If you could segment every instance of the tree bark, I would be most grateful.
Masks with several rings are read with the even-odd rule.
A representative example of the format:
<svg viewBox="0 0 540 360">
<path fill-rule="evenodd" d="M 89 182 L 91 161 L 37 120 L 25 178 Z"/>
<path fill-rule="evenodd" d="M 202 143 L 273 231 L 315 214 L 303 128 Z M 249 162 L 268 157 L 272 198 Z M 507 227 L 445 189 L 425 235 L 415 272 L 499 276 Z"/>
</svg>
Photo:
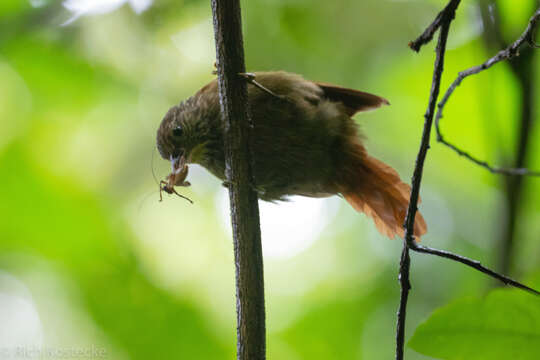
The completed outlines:
<svg viewBox="0 0 540 360">
<path fill-rule="evenodd" d="M 258 200 L 253 181 L 250 145 L 250 135 L 252 127 L 248 102 L 246 81 L 238 75 L 245 72 L 240 5 L 238 0 L 211 0 L 212 5 L 216 50 L 216 59 L 221 109 L 224 125 L 226 172 L 228 182 L 234 246 L 236 277 L 237 343 L 237 359 L 248 360 L 265 359 L 265 323 L 263 265 L 259 217 Z"/>
</svg>

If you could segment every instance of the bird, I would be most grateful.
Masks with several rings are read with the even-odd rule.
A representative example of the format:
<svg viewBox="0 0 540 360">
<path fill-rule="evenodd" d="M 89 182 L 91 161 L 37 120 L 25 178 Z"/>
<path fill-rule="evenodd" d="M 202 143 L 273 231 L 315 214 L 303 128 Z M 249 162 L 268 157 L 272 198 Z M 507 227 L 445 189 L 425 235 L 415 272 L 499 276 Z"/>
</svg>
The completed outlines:
<svg viewBox="0 0 540 360">
<path fill-rule="evenodd" d="M 266 201 L 282 201 L 293 195 L 321 198 L 336 195 L 343 197 L 354 209 L 372 218 L 378 231 L 390 238 L 405 236 L 403 225 L 407 211 L 410 194 L 410 186 L 401 180 L 397 172 L 390 166 L 370 155 L 363 144 L 364 138 L 352 117 L 357 113 L 378 108 L 389 103 L 385 98 L 376 95 L 331 84 L 306 80 L 300 75 L 284 71 L 252 72 L 247 85 L 248 100 L 253 126 L 250 136 L 254 186 L 259 198 Z M 217 79 L 214 79 L 189 98 L 170 108 L 162 120 L 157 131 L 157 149 L 162 157 L 174 163 L 193 163 L 201 165 L 226 184 L 223 128 Z M 413 233 L 417 240 L 427 232 L 427 225 L 421 214 L 417 211 Z"/>
</svg>

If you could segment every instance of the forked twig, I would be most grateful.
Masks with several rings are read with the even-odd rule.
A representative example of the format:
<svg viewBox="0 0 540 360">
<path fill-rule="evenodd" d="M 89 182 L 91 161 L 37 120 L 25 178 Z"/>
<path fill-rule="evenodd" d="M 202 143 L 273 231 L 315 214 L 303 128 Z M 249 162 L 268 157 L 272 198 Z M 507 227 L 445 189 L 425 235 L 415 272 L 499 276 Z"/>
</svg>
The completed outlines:
<svg viewBox="0 0 540 360">
<path fill-rule="evenodd" d="M 425 120 L 421 142 L 420 149 L 416 159 L 416 163 L 412 179 L 412 185 L 410 199 L 404 226 L 405 230 L 400 266 L 399 279 L 401 287 L 400 302 L 397 318 L 396 343 L 396 360 L 402 360 L 404 355 L 405 324 L 408 296 L 410 289 L 410 264 L 409 249 L 414 241 L 414 223 L 416 214 L 420 188 L 425 160 L 427 155 L 436 102 L 437 102 L 444 65 L 444 59 L 450 24 L 454 18 L 456 9 L 460 2 L 451 0 L 449 4 L 437 17 L 434 23 L 438 22 L 441 28 L 438 43 L 436 49 L 436 57 L 433 77 L 428 105 L 426 112 L 424 116 Z"/>
<path fill-rule="evenodd" d="M 397 317 L 396 342 L 396 360 L 402 360 L 404 353 L 405 323 L 408 297 L 410 289 L 410 259 L 409 250 L 441 257 L 465 264 L 506 284 L 540 296 L 540 292 L 485 267 L 479 262 L 450 252 L 427 247 L 416 244 L 414 240 L 414 224 L 417 208 L 424 164 L 427 154 L 436 105 L 444 66 L 444 59 L 449 29 L 460 0 L 450 0 L 446 7 L 440 12 L 419 38 L 409 43 L 410 48 L 418 52 L 422 46 L 430 41 L 436 31 L 440 28 L 439 40 L 436 49 L 436 57 L 428 107 L 424 116 L 425 120 L 420 149 L 417 156 L 413 176 L 409 205 L 404 225 L 405 233 L 399 271 L 399 278 L 401 289 L 400 302 Z M 520 46 L 525 42 L 535 45 L 532 33 L 540 15 L 538 10 L 531 20 L 525 33 L 512 45 L 498 54 L 499 57 L 505 50 L 507 54 L 500 59 L 482 66 L 490 67 L 496 62 L 515 56 Z M 444 103 L 458 83 L 459 81 L 443 99 Z M 441 118 L 441 107 L 440 103 L 436 121 Z M 485 69 L 481 68 L 478 72 Z"/>
<path fill-rule="evenodd" d="M 436 31 L 440 28 L 442 24 L 445 20 L 447 15 L 455 12 L 461 0 L 450 0 L 446 7 L 437 15 L 435 19 L 418 38 L 408 44 L 411 49 L 419 53 L 420 48 L 431 41 Z"/>
<path fill-rule="evenodd" d="M 540 20 L 540 10 L 539 8 L 530 19 L 527 28 L 517 40 L 480 65 L 472 67 L 459 73 L 457 77 L 450 86 L 441 100 L 437 105 L 438 109 L 435 119 L 435 124 L 437 137 L 437 141 L 443 144 L 451 149 L 459 155 L 464 157 L 476 164 L 495 174 L 527 176 L 540 176 L 540 171 L 532 171 L 525 168 L 510 168 L 494 167 L 487 162 L 479 159 L 455 145 L 447 141 L 442 134 L 440 127 L 440 121 L 443 116 L 443 110 L 450 97 L 456 89 L 466 77 L 477 74 L 491 67 L 500 61 L 507 60 L 519 55 L 519 49 L 526 44 L 532 47 L 538 47 L 534 39 L 534 32 L 537 27 Z"/>
</svg>

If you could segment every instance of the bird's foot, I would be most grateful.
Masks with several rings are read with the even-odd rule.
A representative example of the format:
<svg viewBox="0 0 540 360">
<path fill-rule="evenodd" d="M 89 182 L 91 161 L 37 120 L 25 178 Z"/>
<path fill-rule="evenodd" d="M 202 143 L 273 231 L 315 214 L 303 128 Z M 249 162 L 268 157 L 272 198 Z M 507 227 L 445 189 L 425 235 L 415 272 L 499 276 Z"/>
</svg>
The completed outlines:
<svg viewBox="0 0 540 360">
<path fill-rule="evenodd" d="M 250 187 L 251 187 L 251 189 L 255 191 L 259 196 L 263 196 L 266 192 L 263 188 L 259 187 L 256 186 L 252 184 Z M 230 189 L 233 183 L 227 180 L 226 180 L 222 182 L 222 186 L 228 189 Z"/>
<path fill-rule="evenodd" d="M 289 101 L 289 100 L 286 96 L 277 94 L 272 91 L 261 84 L 255 80 L 256 76 L 254 73 L 246 72 L 244 73 L 239 73 L 237 74 L 246 80 L 246 81 L 272 96 L 277 98 L 281 100 Z"/>
</svg>

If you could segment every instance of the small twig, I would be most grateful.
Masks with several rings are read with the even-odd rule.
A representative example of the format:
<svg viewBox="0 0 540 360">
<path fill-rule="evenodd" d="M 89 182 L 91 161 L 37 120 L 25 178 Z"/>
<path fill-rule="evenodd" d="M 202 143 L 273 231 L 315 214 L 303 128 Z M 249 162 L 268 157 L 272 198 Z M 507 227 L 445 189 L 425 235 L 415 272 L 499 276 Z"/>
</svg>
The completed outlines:
<svg viewBox="0 0 540 360">
<path fill-rule="evenodd" d="M 405 330 L 406 314 L 408 298 L 409 292 L 411 288 L 410 279 L 410 262 L 409 247 L 405 240 L 403 246 L 401 255 L 399 275 L 398 277 L 400 284 L 400 301 L 397 316 L 396 345 L 396 360 L 402 360 L 404 355 Z"/>
<path fill-rule="evenodd" d="M 405 324 L 408 295 L 410 289 L 409 274 L 410 267 L 409 248 L 414 244 L 414 224 L 417 208 L 424 164 L 429 146 L 431 130 L 444 66 L 444 59 L 450 24 L 454 18 L 456 9 L 460 1 L 451 1 L 443 11 L 438 16 L 441 29 L 438 42 L 436 49 L 436 57 L 434 67 L 434 71 L 427 110 L 424 116 L 425 120 L 421 142 L 420 149 L 416 159 L 416 163 L 412 179 L 412 185 L 410 199 L 404 226 L 405 230 L 402 255 L 400 266 L 399 276 L 401 287 L 400 305 L 399 305 L 396 335 L 396 360 L 402 360 L 404 351 Z"/>
<path fill-rule="evenodd" d="M 498 174 L 512 176 L 540 176 L 540 172 L 536 171 L 532 171 L 528 169 L 524 168 L 507 168 L 495 167 L 491 165 L 485 161 L 479 159 L 469 154 L 469 153 L 446 141 L 440 132 L 438 124 L 436 122 L 437 141 L 450 148 L 459 155 L 464 157 L 474 163 L 486 169 L 490 172 L 494 174 Z"/>
<path fill-rule="evenodd" d="M 419 52 L 420 48 L 431 41 L 435 33 L 441 26 L 445 18 L 447 18 L 448 14 L 454 14 L 461 0 L 450 0 L 446 7 L 437 15 L 435 19 L 417 39 L 408 43 L 409 47 L 414 51 Z"/>
<path fill-rule="evenodd" d="M 540 295 L 540 292 L 523 284 L 508 277 L 498 273 L 482 265 L 479 261 L 467 258 L 457 254 L 424 246 L 414 243 L 409 244 L 410 249 L 416 252 L 429 254 L 453 260 L 471 267 L 506 284 L 532 293 L 536 295 Z"/>
<path fill-rule="evenodd" d="M 408 45 L 417 52 L 422 46 L 430 41 L 438 28 L 440 28 L 439 40 L 436 49 L 436 57 L 428 107 L 424 116 L 425 120 L 420 149 L 416 159 L 416 163 L 413 176 L 409 205 L 404 225 L 405 231 L 400 267 L 399 277 L 401 288 L 400 305 L 399 305 L 396 336 L 396 360 L 402 360 L 404 343 L 406 311 L 408 296 L 410 288 L 410 263 L 409 250 L 446 258 L 464 264 L 501 281 L 506 284 L 540 295 L 538 291 L 531 288 L 485 267 L 479 262 L 456 254 L 419 245 L 414 242 L 414 223 L 416 215 L 424 163 L 429 147 L 430 134 L 434 118 L 435 107 L 439 93 L 441 80 L 444 64 L 444 58 L 450 25 L 455 16 L 455 12 L 460 2 L 459 0 L 450 0 L 446 7 L 439 13 L 435 19 L 419 38 Z M 470 69 L 470 74 L 461 74 L 452 85 L 440 103 L 435 121 L 438 135 L 442 138 L 438 130 L 438 122 L 442 115 L 442 108 L 452 92 L 459 84 L 463 78 L 486 69 L 490 67 L 497 62 L 518 55 L 518 49 L 525 42 L 534 43 L 532 33 L 537 23 L 540 19 L 540 8 L 531 19 L 528 27 L 524 34 L 514 43 L 491 59 L 478 67 Z M 454 147 L 457 152 L 464 156 L 469 155 Z M 513 169 L 517 172 L 523 172 L 527 169 Z M 474 159 L 478 164 L 486 164 L 484 162 Z M 502 169 L 494 168 L 493 172 L 498 172 Z"/>
<path fill-rule="evenodd" d="M 396 360 L 402 360 L 404 343 L 406 311 L 408 296 L 410 288 L 410 263 L 409 250 L 446 258 L 464 264 L 501 281 L 506 284 L 540 295 L 538 291 L 531 288 L 485 267 L 479 262 L 456 254 L 419 245 L 414 242 L 414 223 L 418 203 L 424 163 L 429 147 L 430 134 L 434 118 L 435 107 L 439 93 L 441 80 L 444 64 L 444 58 L 450 25 L 453 19 L 460 0 L 451 0 L 419 38 L 408 44 L 415 52 L 431 40 L 435 32 L 440 28 L 439 40 L 436 49 L 436 57 L 428 107 L 424 116 L 425 120 L 421 143 L 414 170 L 409 205 L 404 225 L 405 233 L 401 258 L 399 276 L 401 291 L 396 334 Z M 442 138 L 438 130 L 438 122 L 442 115 L 442 108 L 452 92 L 459 84 L 464 77 L 477 73 L 490 67 L 497 62 L 518 55 L 518 49 L 525 42 L 534 43 L 532 33 L 537 23 L 540 19 L 540 8 L 531 19 L 526 31 L 517 41 L 480 66 L 470 69 L 470 74 L 461 74 L 452 85 L 440 103 L 435 122 L 439 138 Z M 454 147 L 463 156 L 469 155 Z M 513 169 L 517 172 L 522 172 L 527 169 Z M 478 164 L 486 164 L 484 162 L 474 159 Z M 494 172 L 500 172 L 495 167 Z"/>
<path fill-rule="evenodd" d="M 530 19 L 527 28 L 519 38 L 505 49 L 501 50 L 497 54 L 480 65 L 472 67 L 459 73 L 457 77 L 447 90 L 445 94 L 437 106 L 438 110 L 435 119 L 435 124 L 437 137 L 437 141 L 443 144 L 451 149 L 459 155 L 464 157 L 476 164 L 486 169 L 492 173 L 507 175 L 515 175 L 540 176 L 540 171 L 532 171 L 525 168 L 504 168 L 491 166 L 490 164 L 471 155 L 457 146 L 449 142 L 444 138 L 440 129 L 440 121 L 443 116 L 443 110 L 448 100 L 455 90 L 466 77 L 479 73 L 491 67 L 500 61 L 507 60 L 519 55 L 519 48 L 525 44 L 536 47 L 533 34 L 540 20 L 540 10 L 539 8 Z"/>
</svg>

